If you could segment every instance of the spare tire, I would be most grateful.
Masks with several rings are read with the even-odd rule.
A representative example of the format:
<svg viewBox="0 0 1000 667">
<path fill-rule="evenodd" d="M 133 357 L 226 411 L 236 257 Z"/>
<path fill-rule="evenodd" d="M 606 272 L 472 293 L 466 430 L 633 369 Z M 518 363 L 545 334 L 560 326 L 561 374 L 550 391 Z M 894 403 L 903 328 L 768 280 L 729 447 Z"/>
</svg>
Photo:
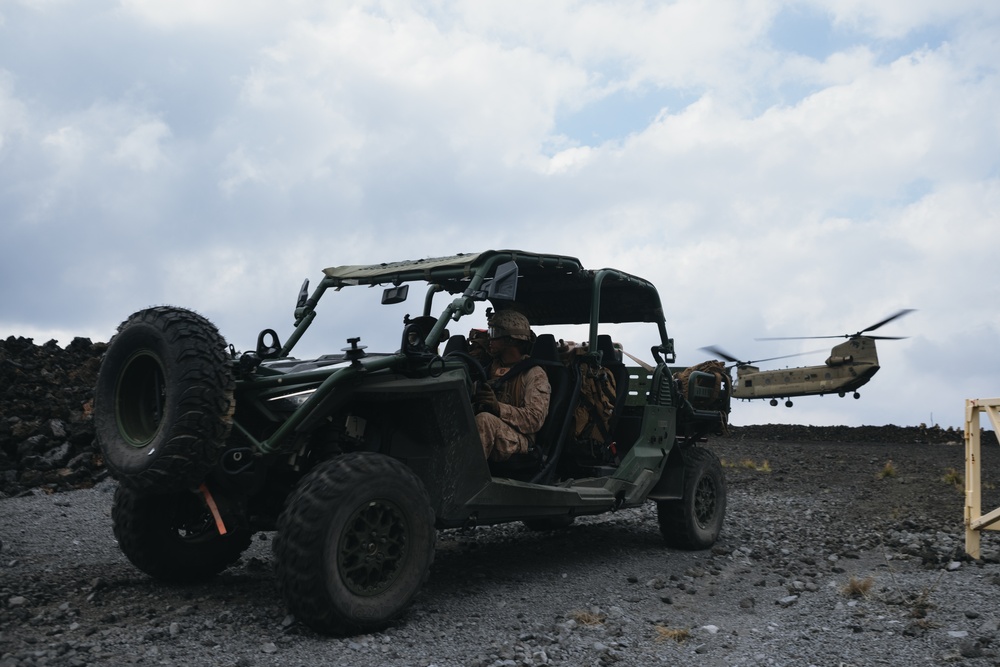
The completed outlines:
<svg viewBox="0 0 1000 667">
<path fill-rule="evenodd" d="M 211 322 L 194 312 L 175 307 L 156 307 L 137 312 L 120 325 L 108 348 L 101 365 L 95 390 L 94 420 L 96 435 L 107 468 L 124 485 L 140 493 L 167 493 L 197 486 L 217 462 L 232 427 L 235 382 L 225 341 Z"/>
</svg>

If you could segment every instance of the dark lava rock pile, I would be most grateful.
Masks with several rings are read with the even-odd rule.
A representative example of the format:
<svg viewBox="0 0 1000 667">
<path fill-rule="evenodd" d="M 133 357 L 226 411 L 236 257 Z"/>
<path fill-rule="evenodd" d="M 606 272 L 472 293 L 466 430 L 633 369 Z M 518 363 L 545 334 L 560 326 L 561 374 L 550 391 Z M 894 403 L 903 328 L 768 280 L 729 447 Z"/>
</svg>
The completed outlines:
<svg viewBox="0 0 1000 667">
<path fill-rule="evenodd" d="M 95 445 L 92 417 L 93 393 L 101 357 L 108 345 L 77 337 L 63 349 L 54 340 L 37 347 L 30 338 L 11 337 L 0 341 L 0 497 L 16 495 L 37 487 L 52 491 L 91 486 L 108 474 Z"/>
<path fill-rule="evenodd" d="M 87 338 L 76 338 L 63 349 L 54 340 L 38 346 L 30 338 L 10 337 L 0 341 L 0 498 L 18 495 L 37 489 L 50 492 L 89 487 L 107 476 L 94 436 L 92 417 L 94 388 L 102 355 L 107 348 L 107 343 L 93 343 Z M 963 432 L 934 426 L 901 427 L 897 426 L 827 427 L 784 425 L 730 426 L 730 437 L 735 439 L 807 442 L 881 442 L 934 444 L 963 442 Z M 993 432 L 984 432 L 984 442 L 993 442 Z"/>
<path fill-rule="evenodd" d="M 896 425 L 851 427 L 847 426 L 766 425 L 731 426 L 729 436 L 738 439 L 784 441 L 788 442 L 867 443 L 932 444 L 960 444 L 964 442 L 964 432 L 960 429 L 949 428 L 944 429 L 937 425 L 931 426 L 922 425 L 905 427 Z M 995 442 L 993 431 L 984 431 L 981 436 L 982 444 L 988 444 Z"/>
</svg>

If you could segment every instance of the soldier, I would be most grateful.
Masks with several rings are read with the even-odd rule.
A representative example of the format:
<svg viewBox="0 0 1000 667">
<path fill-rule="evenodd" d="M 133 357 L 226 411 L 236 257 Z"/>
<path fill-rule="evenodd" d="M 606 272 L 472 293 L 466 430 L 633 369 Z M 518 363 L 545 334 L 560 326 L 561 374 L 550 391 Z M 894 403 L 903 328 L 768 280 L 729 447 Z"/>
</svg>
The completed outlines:
<svg viewBox="0 0 1000 667">
<path fill-rule="evenodd" d="M 489 339 L 488 330 L 475 328 L 470 330 L 468 338 L 469 348 L 469 355 L 486 368 L 492 360 L 489 351 Z"/>
<path fill-rule="evenodd" d="M 493 314 L 489 321 L 489 350 L 492 360 L 487 369 L 490 382 L 480 385 L 473 398 L 478 430 L 487 460 L 504 461 L 515 453 L 526 452 L 534 441 L 535 434 L 541 429 L 548 412 L 551 388 L 544 369 L 530 363 L 527 353 L 531 343 L 532 336 L 527 318 L 522 314 L 512 310 L 504 310 Z"/>
</svg>

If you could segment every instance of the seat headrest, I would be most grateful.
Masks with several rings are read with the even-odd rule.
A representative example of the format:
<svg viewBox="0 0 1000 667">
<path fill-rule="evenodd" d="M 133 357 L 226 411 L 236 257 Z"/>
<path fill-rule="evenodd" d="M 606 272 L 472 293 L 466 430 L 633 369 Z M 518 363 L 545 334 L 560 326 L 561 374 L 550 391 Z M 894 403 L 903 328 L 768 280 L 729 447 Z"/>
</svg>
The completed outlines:
<svg viewBox="0 0 1000 667">
<path fill-rule="evenodd" d="M 597 340 L 597 350 L 602 353 L 602 365 L 607 367 L 621 362 L 617 352 L 614 346 L 611 336 L 606 334 L 599 334 Z"/>
<path fill-rule="evenodd" d="M 558 361 L 558 356 L 557 345 L 553 334 L 539 334 L 532 347 L 531 353 L 531 357 L 537 360 L 544 361 Z"/>
<path fill-rule="evenodd" d="M 444 351 L 442 356 L 445 356 L 451 352 L 461 352 L 467 354 L 469 353 L 469 345 L 465 337 L 460 334 L 456 334 L 456 335 L 449 337 L 445 346 Z"/>
</svg>

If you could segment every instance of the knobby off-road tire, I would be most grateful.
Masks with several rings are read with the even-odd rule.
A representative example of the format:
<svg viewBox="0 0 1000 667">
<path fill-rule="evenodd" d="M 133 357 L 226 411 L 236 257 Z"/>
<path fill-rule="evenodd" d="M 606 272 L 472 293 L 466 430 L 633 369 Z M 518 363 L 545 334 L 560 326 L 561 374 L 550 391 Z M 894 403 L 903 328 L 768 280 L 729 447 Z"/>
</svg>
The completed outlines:
<svg viewBox="0 0 1000 667">
<path fill-rule="evenodd" d="M 721 531 L 724 520 L 727 500 L 727 487 L 721 464 L 717 456 L 709 450 L 694 446 L 684 450 L 684 482 L 683 495 L 681 500 L 658 501 L 658 520 L 661 533 L 667 545 L 674 548 L 689 550 L 707 549 L 715 543 Z"/>
<path fill-rule="evenodd" d="M 407 607 L 428 576 L 434 556 L 436 533 L 429 497 L 421 481 L 408 467 L 393 458 L 373 453 L 349 453 L 321 463 L 298 484 L 278 521 L 278 532 L 273 544 L 278 585 L 292 615 L 320 633 L 340 635 L 378 630 Z"/>
<path fill-rule="evenodd" d="M 156 307 L 137 312 L 120 325 L 103 359 L 96 386 L 94 419 L 97 439 L 108 468 L 121 483 L 139 492 L 156 493 L 185 490 L 198 485 L 217 461 L 232 427 L 235 383 L 224 340 L 213 324 L 203 317 L 188 310 L 170 307 Z"/>
<path fill-rule="evenodd" d="M 231 527 L 225 535 L 220 535 L 211 513 L 200 494 L 191 492 L 179 492 L 160 495 L 141 494 L 120 485 L 115 494 L 112 510 L 113 530 L 122 552 L 137 568 L 155 578 L 173 583 L 188 583 L 205 580 L 217 574 L 236 561 L 250 545 L 252 536 L 249 530 Z"/>
</svg>

